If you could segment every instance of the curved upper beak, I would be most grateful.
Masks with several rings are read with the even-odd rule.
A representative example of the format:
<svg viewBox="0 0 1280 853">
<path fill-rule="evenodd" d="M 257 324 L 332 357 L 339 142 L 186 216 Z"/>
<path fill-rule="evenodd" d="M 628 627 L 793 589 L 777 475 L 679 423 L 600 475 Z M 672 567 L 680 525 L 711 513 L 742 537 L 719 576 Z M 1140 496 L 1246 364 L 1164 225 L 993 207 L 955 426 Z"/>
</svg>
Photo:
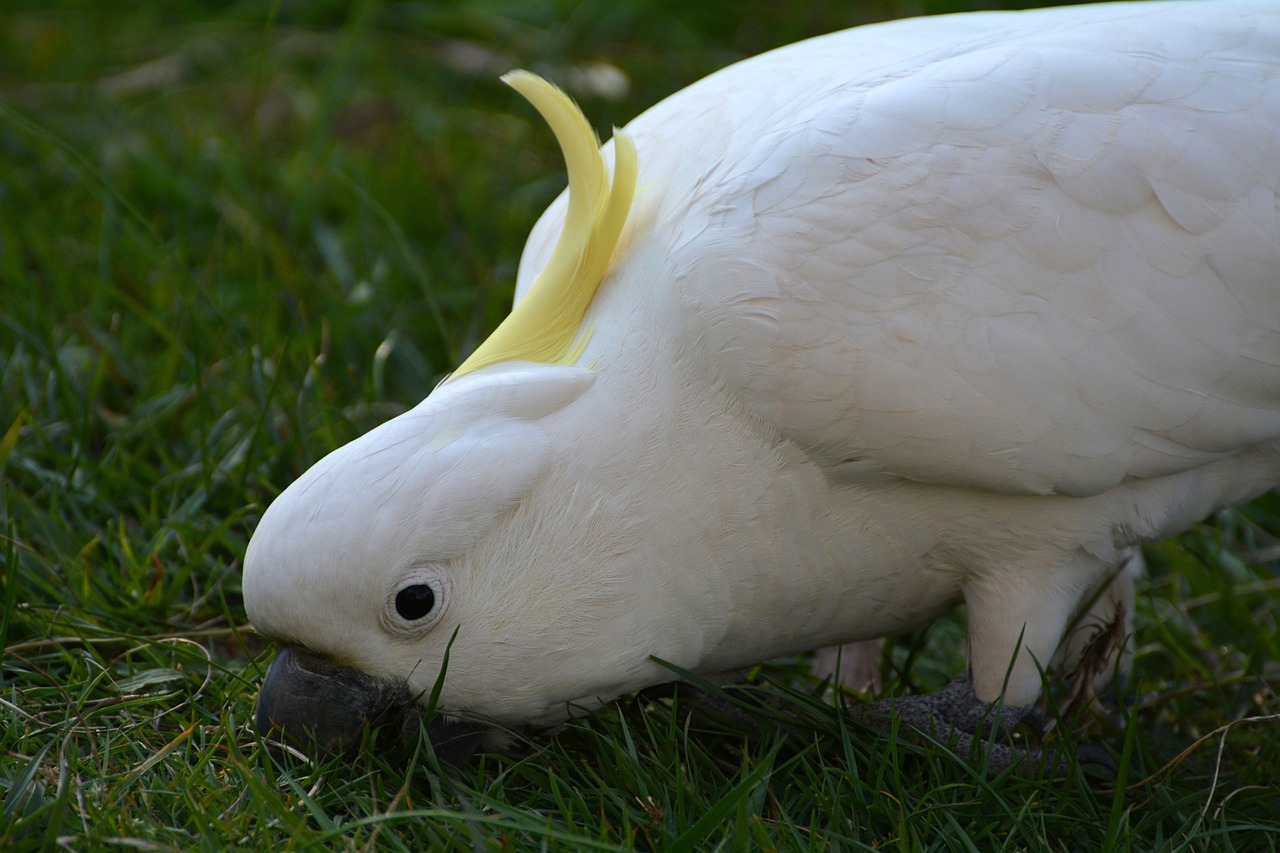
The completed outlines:
<svg viewBox="0 0 1280 853">
<path fill-rule="evenodd" d="M 269 668 L 260 690 L 255 717 L 255 726 L 264 737 L 280 736 L 302 752 L 322 756 L 351 753 L 359 746 L 366 731 L 395 724 L 402 741 L 416 734 L 422 711 L 405 681 L 374 676 L 343 665 L 299 647 L 284 644 Z M 466 761 L 479 745 L 483 728 L 469 724 L 433 721 L 426 730 L 439 758 L 454 764 Z"/>
<path fill-rule="evenodd" d="M 282 735 L 290 743 L 306 752 L 337 754 L 350 752 L 358 746 L 365 731 L 397 720 L 412 703 L 408 688 L 403 682 L 372 676 L 297 647 L 284 644 L 269 668 L 260 690 L 255 717 L 256 728 L 265 736 Z"/>
</svg>

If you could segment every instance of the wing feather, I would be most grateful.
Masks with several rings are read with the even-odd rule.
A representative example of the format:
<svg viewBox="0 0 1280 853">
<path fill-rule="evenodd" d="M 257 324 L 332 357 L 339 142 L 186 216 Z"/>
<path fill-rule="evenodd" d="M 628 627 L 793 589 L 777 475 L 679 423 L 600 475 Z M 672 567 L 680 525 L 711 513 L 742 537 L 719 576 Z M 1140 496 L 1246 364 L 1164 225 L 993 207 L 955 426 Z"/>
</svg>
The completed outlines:
<svg viewBox="0 0 1280 853">
<path fill-rule="evenodd" d="M 675 197 L 699 223 L 695 237 L 678 242 L 670 268 L 695 336 L 750 408 L 838 475 L 845 471 L 1023 493 L 1095 494 L 1127 479 L 1168 475 L 1280 437 L 1280 232 L 1276 228 L 1280 146 L 1280 27 L 1276 13 L 1243 3 L 1206 9 L 1160 4 L 1073 29 L 1018 28 L 1013 15 L 1002 31 L 915 57 L 915 67 L 855 68 L 842 80 L 816 70 L 749 140 L 730 140 L 718 174 L 700 182 L 703 198 Z M 830 37 L 844 56 L 857 56 L 872 34 L 856 30 Z M 635 127 L 642 155 L 669 132 L 642 120 Z M 773 321 L 762 326 L 759 307 L 767 302 Z M 774 69 L 773 81 L 804 76 Z"/>
</svg>

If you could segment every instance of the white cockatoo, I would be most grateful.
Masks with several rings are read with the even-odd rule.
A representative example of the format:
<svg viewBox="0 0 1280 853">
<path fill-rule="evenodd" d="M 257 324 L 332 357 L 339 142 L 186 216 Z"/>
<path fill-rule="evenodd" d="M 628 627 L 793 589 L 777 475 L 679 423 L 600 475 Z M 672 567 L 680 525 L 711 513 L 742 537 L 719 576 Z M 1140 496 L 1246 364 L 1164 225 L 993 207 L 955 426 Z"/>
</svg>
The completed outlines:
<svg viewBox="0 0 1280 853">
<path fill-rule="evenodd" d="M 257 631 L 283 644 L 259 696 L 258 726 L 307 735 L 331 750 L 357 743 L 363 729 L 434 697 L 443 716 L 493 727 L 549 727 L 619 696 L 674 678 L 667 663 L 710 678 L 773 657 L 908 631 L 966 603 L 970 670 L 935 703 L 902 701 L 904 715 L 967 731 L 988 702 L 1017 710 L 1037 700 L 1043 676 L 1075 618 L 1106 625 L 1124 617 L 1131 582 L 1122 569 L 1139 547 L 1280 483 L 1280 3 L 1270 0 L 1127 3 L 903 20 L 816 37 L 731 66 L 656 104 L 601 147 L 567 97 L 531 74 L 507 78 L 547 119 L 565 151 L 570 186 L 535 225 L 519 267 L 516 308 L 499 330 L 420 405 L 323 458 L 279 496 L 263 516 L 244 559 L 244 602 Z"/>
</svg>

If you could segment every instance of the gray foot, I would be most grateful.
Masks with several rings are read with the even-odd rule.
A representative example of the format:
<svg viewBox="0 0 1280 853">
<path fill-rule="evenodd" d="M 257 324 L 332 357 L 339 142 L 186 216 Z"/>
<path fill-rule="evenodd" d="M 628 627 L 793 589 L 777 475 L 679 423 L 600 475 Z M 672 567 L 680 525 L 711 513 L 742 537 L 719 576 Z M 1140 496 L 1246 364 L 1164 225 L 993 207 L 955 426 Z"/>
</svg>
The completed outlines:
<svg viewBox="0 0 1280 853">
<path fill-rule="evenodd" d="M 982 702 L 974 692 L 967 673 L 935 693 L 886 699 L 849 709 L 854 717 L 877 728 L 889 730 L 896 720 L 941 743 L 947 744 L 959 755 L 985 767 L 989 773 L 998 773 L 1012 766 L 1025 775 L 1059 777 L 1069 774 L 1069 764 L 1060 750 L 1018 744 L 1013 741 L 1013 731 L 1019 724 L 1028 723 L 1038 735 L 1041 727 L 1033 706 L 1007 706 Z M 1116 767 L 1105 751 L 1095 747 L 1081 747 L 1075 755 L 1078 763 L 1102 766 L 1114 772 Z"/>
<path fill-rule="evenodd" d="M 1014 729 L 1024 722 L 1037 738 L 1041 732 L 1040 722 L 1034 708 L 991 705 L 978 699 L 966 674 L 935 693 L 887 699 L 847 708 L 853 719 L 889 733 L 898 722 L 898 735 L 909 736 L 915 731 L 949 746 L 957 754 L 993 775 L 1011 767 L 1028 777 L 1057 778 L 1068 776 L 1071 766 L 1062 750 L 1018 743 L 1012 738 Z M 645 700 L 677 697 L 697 714 L 743 732 L 759 735 L 767 731 L 791 735 L 813 731 L 814 721 L 802 707 L 731 687 L 710 691 L 688 683 L 671 683 L 643 692 Z M 1107 752 L 1100 747 L 1082 746 L 1075 751 L 1075 763 L 1101 767 L 1114 774 L 1117 768 Z"/>
</svg>

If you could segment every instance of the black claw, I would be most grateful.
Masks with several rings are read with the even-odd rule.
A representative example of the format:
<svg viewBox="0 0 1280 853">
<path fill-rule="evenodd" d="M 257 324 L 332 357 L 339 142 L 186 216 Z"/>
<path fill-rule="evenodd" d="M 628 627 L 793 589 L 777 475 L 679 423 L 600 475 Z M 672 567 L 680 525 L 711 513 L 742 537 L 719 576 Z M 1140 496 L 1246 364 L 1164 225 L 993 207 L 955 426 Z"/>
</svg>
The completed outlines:
<svg viewBox="0 0 1280 853">
<path fill-rule="evenodd" d="M 1076 752 L 1077 762 L 1081 765 L 1091 767 L 1099 767 L 1104 769 L 1112 776 L 1118 775 L 1119 766 L 1108 750 L 1099 746 L 1086 744 L 1077 747 Z"/>
<path fill-rule="evenodd" d="M 427 727 L 427 734 L 437 759 L 442 763 L 457 767 L 464 766 L 481 746 L 486 727 L 479 724 L 456 721 L 444 721 L 434 720 Z"/>
</svg>

